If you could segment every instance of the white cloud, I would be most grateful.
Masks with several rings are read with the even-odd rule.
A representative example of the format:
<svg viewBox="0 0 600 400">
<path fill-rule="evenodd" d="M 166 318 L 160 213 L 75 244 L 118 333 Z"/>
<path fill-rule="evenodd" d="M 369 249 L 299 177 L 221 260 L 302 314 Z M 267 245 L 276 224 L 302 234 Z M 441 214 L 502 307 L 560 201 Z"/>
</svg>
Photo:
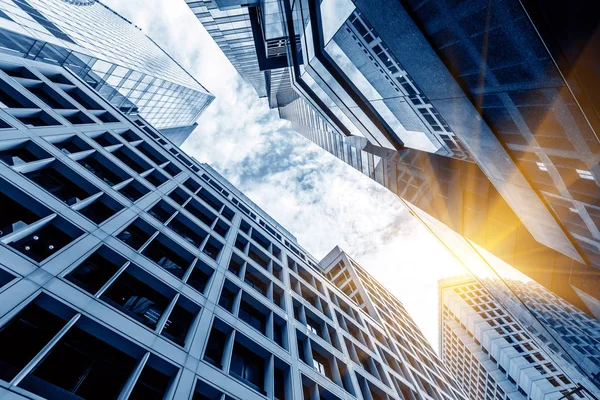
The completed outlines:
<svg viewBox="0 0 600 400">
<path fill-rule="evenodd" d="M 104 0 L 105 3 L 135 23 L 162 46 L 206 87 L 216 95 L 216 99 L 199 121 L 199 127 L 183 145 L 183 149 L 201 161 L 208 162 L 257 204 L 296 236 L 300 244 L 318 258 L 327 254 L 335 245 L 339 245 L 374 275 L 403 302 L 428 339 L 437 347 L 437 278 L 462 272 L 446 251 L 403 207 L 395 196 L 371 180 L 322 150 L 296 133 L 268 107 L 265 99 L 258 99 L 252 88 L 241 80 L 234 69 L 183 1 L 165 0 Z"/>
</svg>

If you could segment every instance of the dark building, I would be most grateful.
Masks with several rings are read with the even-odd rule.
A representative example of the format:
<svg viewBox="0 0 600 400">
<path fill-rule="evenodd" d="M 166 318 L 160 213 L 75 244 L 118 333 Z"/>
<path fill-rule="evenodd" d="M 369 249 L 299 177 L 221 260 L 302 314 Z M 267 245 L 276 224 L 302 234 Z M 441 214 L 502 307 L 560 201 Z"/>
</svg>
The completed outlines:
<svg viewBox="0 0 600 400">
<path fill-rule="evenodd" d="M 599 47 L 598 19 L 590 2 L 494 0 L 488 2 L 439 0 L 358 0 L 221 2 L 186 0 L 204 24 L 210 12 L 243 13 L 245 23 L 251 23 L 256 56 L 254 60 L 263 73 L 269 103 L 303 135 L 384 185 L 410 204 L 451 228 L 454 232 L 495 255 L 590 314 L 600 316 L 600 180 L 598 126 Z M 237 31 L 224 31 L 232 25 L 225 25 L 220 32 L 226 37 L 234 37 Z"/>
</svg>

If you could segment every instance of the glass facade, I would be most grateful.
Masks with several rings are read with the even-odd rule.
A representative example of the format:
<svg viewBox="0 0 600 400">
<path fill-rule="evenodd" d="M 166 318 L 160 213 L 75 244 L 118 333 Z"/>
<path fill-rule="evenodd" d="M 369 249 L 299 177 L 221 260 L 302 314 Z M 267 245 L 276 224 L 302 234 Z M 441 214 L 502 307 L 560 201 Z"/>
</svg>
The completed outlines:
<svg viewBox="0 0 600 400">
<path fill-rule="evenodd" d="M 580 28 L 565 22 L 581 39 L 570 41 L 555 25 L 547 33 L 548 21 L 555 21 L 561 6 L 553 1 L 544 7 L 514 7 L 514 0 L 498 0 L 498 6 L 490 10 L 476 1 L 465 3 L 457 13 L 442 13 L 444 1 L 417 2 L 328 0 L 282 2 L 280 9 L 288 41 L 287 61 L 283 67 L 275 61 L 281 56 L 257 53 L 257 63 L 263 65 L 267 77 L 275 77 L 268 93 L 271 107 L 280 107 L 280 115 L 293 122 L 301 133 L 354 167 L 367 173 L 399 196 L 530 276 L 586 311 L 600 315 L 597 252 L 599 233 L 594 209 L 599 191 L 596 174 L 598 141 L 594 128 L 597 120 L 591 88 L 598 84 L 591 74 L 583 74 L 595 65 L 582 43 L 598 44 L 593 35 L 594 22 L 587 18 Z M 267 42 L 266 28 L 257 19 L 254 40 L 258 50 Z M 358 157 L 346 157 L 338 144 L 341 137 Z M 579 51 L 591 64 L 587 68 L 575 63 L 574 55 Z M 249 15 L 261 14 L 264 3 L 247 7 Z M 371 155 L 361 167 L 356 162 L 365 152 Z M 462 26 L 476 20 L 476 27 Z M 485 42 L 491 31 L 496 36 Z M 289 83 L 282 77 L 288 72 Z M 490 25 L 484 21 L 491 14 Z"/>
<path fill-rule="evenodd" d="M 326 122 L 314 109 L 307 105 L 303 98 L 298 98 L 287 105 L 278 107 L 279 115 L 282 119 L 289 120 L 292 124 L 292 128 L 319 146 L 366 175 L 378 181 L 382 180 L 383 169 L 381 157 L 363 150 L 360 146 L 359 139 L 365 139 L 360 137 L 349 138 L 341 134 Z"/>
<path fill-rule="evenodd" d="M 172 142 L 178 146 L 179 146 L 188 138 L 198 125 L 199 124 L 196 123 L 186 126 L 175 127 L 163 129 L 161 129 L 161 133 Z"/>
<path fill-rule="evenodd" d="M 82 78 L 121 111 L 132 114 L 139 113 L 158 128 L 188 125 L 194 122 L 214 98 L 207 90 L 137 27 L 99 2 L 89 5 L 70 4 L 61 0 L 3 0 L 0 4 L 0 51 L 23 57 L 66 66 Z"/>
<path fill-rule="evenodd" d="M 279 54 L 257 54 L 257 61 L 274 84 L 268 87 L 269 102 L 301 134 L 398 195 L 404 204 L 465 266 L 490 291 L 522 303 L 527 326 L 534 320 L 556 346 L 572 342 L 573 331 L 558 329 L 555 317 L 543 318 L 545 306 L 528 300 L 511 279 L 515 269 L 589 315 L 600 318 L 600 223 L 596 210 L 600 192 L 598 100 L 598 21 L 589 2 L 580 1 L 568 6 L 561 2 L 495 0 L 491 2 L 438 0 L 310 0 L 279 2 L 288 50 L 282 66 Z M 589 366 L 598 360 L 575 357 L 574 363 L 597 386 L 597 371 Z M 255 45 L 258 50 L 268 42 L 261 20 L 252 20 Z M 581 346 L 595 342 L 595 325 L 590 331 L 573 327 L 582 337 Z M 262 14 L 263 1 L 248 7 L 249 15 Z M 495 289 L 487 279 L 494 278 Z"/>
<path fill-rule="evenodd" d="M 187 4 L 245 81 L 252 85 L 260 97 L 266 97 L 266 83 L 264 73 L 260 70 L 257 60 L 257 49 L 254 42 L 248 7 L 238 7 L 219 9 L 212 0 L 204 0 L 198 1 L 186 0 Z"/>
</svg>

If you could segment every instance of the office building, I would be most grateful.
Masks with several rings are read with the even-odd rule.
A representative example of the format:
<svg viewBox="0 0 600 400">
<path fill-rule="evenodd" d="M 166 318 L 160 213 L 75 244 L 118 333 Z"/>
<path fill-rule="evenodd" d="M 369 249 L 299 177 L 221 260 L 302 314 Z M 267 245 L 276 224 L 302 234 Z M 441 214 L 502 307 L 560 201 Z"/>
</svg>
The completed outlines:
<svg viewBox="0 0 600 400">
<path fill-rule="evenodd" d="M 256 48 L 254 42 L 248 9 L 241 6 L 230 10 L 226 7 L 219 8 L 212 0 L 201 0 L 188 3 L 202 24 L 246 82 L 252 85 L 260 97 L 266 97 L 266 83 L 264 73 L 260 71 L 257 61 Z"/>
<path fill-rule="evenodd" d="M 166 137 L 174 144 L 178 146 L 181 146 L 183 142 L 187 139 L 196 128 L 199 124 L 196 122 L 192 124 L 185 126 L 176 127 L 161 129 L 161 133 Z"/>
<path fill-rule="evenodd" d="M 244 39 L 247 46 L 254 40 L 255 51 L 244 52 L 262 71 L 270 106 L 279 108 L 281 117 L 289 120 L 305 136 L 379 182 L 414 207 L 432 216 L 461 236 L 481 246 L 586 312 L 600 317 L 600 242 L 598 106 L 598 21 L 590 3 L 578 0 L 576 4 L 507 0 L 454 2 L 449 0 L 363 0 L 285 1 L 185 0 L 199 18 L 208 6 L 223 13 L 247 13 L 253 37 Z M 311 129 L 305 129 L 307 107 L 311 109 Z M 276 43 L 288 50 L 270 51 Z M 339 156 L 349 149 L 356 157 Z"/>
<path fill-rule="evenodd" d="M 487 285 L 504 308 L 517 318 L 524 325 L 529 326 L 530 331 L 534 334 L 552 350 L 562 355 L 567 359 L 573 361 L 598 383 L 600 382 L 600 322 L 586 314 L 533 281 L 524 281 L 514 279 L 505 280 L 505 284 L 501 284 L 496 280 L 486 280 Z M 529 312 L 523 312 L 524 307 Z M 515 294 L 519 301 L 515 301 Z"/>
<path fill-rule="evenodd" d="M 547 331 L 538 330 L 535 323 L 521 323 L 521 318 L 527 319 L 530 314 L 521 312 L 518 304 L 512 296 L 507 299 L 514 304 L 508 308 L 496 298 L 497 291 L 491 292 L 471 277 L 458 277 L 439 281 L 440 309 L 440 349 L 443 362 L 455 376 L 470 399 L 559 399 L 596 398 L 600 392 L 579 369 L 578 364 L 570 362 L 573 348 L 560 348 L 551 342 Z M 598 322 L 561 300 L 534 282 L 526 283 L 521 282 L 521 288 L 538 301 L 543 301 L 548 311 L 546 318 L 553 314 L 563 314 L 564 325 L 557 329 L 592 330 L 598 335 Z M 588 348 L 598 355 L 598 345 L 590 342 Z M 565 311 L 575 311 L 568 322 Z M 586 388 L 574 392 L 582 386 Z"/>
<path fill-rule="evenodd" d="M 22 57 L 65 66 L 83 79 L 113 105 L 126 114 L 139 114 L 158 129 L 191 126 L 214 98 L 204 87 L 150 38 L 129 21 L 98 1 L 28 0 L 5 0 L 0 3 L 0 52 Z"/>
<path fill-rule="evenodd" d="M 401 304 L 337 247 L 319 263 L 298 244 L 293 236 L 208 166 L 191 159 L 141 117 L 122 114 L 67 68 L 0 54 L 0 253 L 0 399 L 192 399 L 285 400 L 466 399 Z"/>
</svg>

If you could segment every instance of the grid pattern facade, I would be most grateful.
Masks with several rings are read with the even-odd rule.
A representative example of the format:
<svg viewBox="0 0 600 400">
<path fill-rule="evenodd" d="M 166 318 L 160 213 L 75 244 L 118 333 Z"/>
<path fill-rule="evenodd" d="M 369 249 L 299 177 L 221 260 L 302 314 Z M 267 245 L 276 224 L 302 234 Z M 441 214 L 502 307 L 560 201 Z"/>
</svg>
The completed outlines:
<svg viewBox="0 0 600 400">
<path fill-rule="evenodd" d="M 3 55 L 0 61 L 0 200 L 3 212 L 0 219 L 0 397 L 39 399 L 251 399 L 449 399 L 464 398 L 396 299 L 399 318 L 386 322 L 395 329 L 385 327 L 380 317 L 357 305 L 323 275 L 321 266 L 261 210 L 247 201 L 207 167 L 185 155 L 140 117 L 127 118 L 65 68 Z M 355 264 L 339 251 L 328 261 Z"/>
<path fill-rule="evenodd" d="M 265 75 L 259 68 L 257 54 L 250 21 L 248 8 L 242 7 L 220 10 L 213 0 L 186 0 L 187 4 L 223 52 L 245 81 L 252 85 L 260 97 L 265 97 L 267 93 Z"/>
<path fill-rule="evenodd" d="M 549 348 L 540 344 L 531 336 L 534 331 L 527 329 L 507 313 L 505 308 L 479 283 L 473 279 L 455 279 L 440 281 L 440 345 L 443 362 L 457 378 L 464 390 L 470 398 L 486 399 L 533 399 L 560 398 L 576 388 L 576 384 L 585 382 L 581 375 L 571 369 Z M 568 399 L 590 398 L 586 393 L 582 392 L 564 397 Z"/>
<path fill-rule="evenodd" d="M 562 349 L 591 375 L 596 377 L 600 376 L 600 322 L 589 316 L 535 282 L 525 282 L 513 280 L 508 280 L 507 284 L 511 291 L 515 293 L 538 321 L 542 322 L 543 325 L 559 343 Z M 506 296 L 506 289 L 495 282 L 489 282 L 497 297 L 504 296 L 503 303 L 508 308 L 515 303 L 510 301 L 511 296 Z M 558 351 L 558 346 L 550 341 L 542 334 L 540 339 L 545 341 L 551 349 Z M 510 310 L 514 315 L 519 315 L 518 307 L 514 307 L 514 311 Z"/>
<path fill-rule="evenodd" d="M 384 328 L 383 332 L 371 327 L 371 331 L 380 342 L 396 348 L 404 361 L 402 368 L 413 376 L 418 383 L 422 391 L 417 398 L 425 393 L 434 398 L 440 397 L 437 386 L 444 382 L 448 385 L 446 391 L 455 393 L 458 398 L 463 397 L 455 379 L 439 361 L 440 360 L 397 298 L 386 289 L 352 259 L 345 255 L 325 270 L 325 276 L 353 301 L 355 305 L 378 320 Z M 389 353 L 380 348 L 382 358 L 390 365 Z"/>
<path fill-rule="evenodd" d="M 62 0 L 3 0 L 0 5 L 3 16 L 0 20 L 0 51 L 23 57 L 66 66 L 86 81 L 115 106 L 125 113 L 139 113 L 154 126 L 160 128 L 188 125 L 194 122 L 214 98 L 211 94 L 153 41 L 132 24 L 99 2 L 85 6 L 67 3 Z"/>
</svg>

